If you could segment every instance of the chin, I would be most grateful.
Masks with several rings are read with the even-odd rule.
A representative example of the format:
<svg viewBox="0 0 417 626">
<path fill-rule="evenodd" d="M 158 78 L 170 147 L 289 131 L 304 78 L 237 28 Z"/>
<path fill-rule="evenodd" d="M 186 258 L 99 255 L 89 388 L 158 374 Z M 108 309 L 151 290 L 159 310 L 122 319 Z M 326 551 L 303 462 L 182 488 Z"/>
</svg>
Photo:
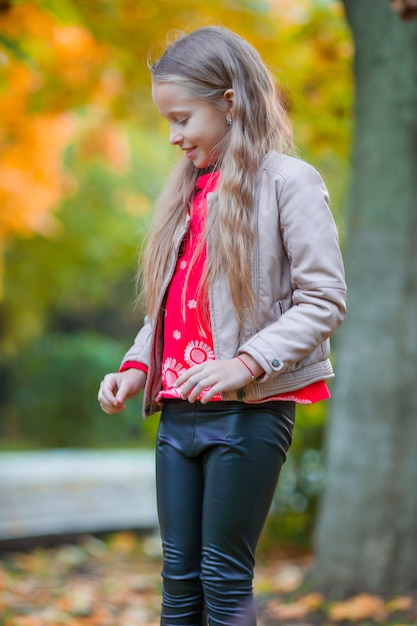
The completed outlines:
<svg viewBox="0 0 417 626">
<path fill-rule="evenodd" d="M 201 160 L 203 159 L 197 159 L 193 161 L 194 166 L 198 169 L 204 169 L 209 165 L 209 161 L 207 159 Z"/>
<path fill-rule="evenodd" d="M 214 166 L 216 164 L 216 160 L 210 159 L 205 159 L 204 161 L 200 160 L 194 162 L 195 167 L 199 169 L 207 169 Z"/>
</svg>

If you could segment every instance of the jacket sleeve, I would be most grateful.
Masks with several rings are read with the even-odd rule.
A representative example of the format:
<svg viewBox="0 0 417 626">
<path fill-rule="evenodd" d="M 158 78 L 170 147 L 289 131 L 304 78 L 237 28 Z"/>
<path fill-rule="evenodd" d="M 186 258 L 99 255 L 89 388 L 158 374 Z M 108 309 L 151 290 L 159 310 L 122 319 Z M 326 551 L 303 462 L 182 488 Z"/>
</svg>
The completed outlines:
<svg viewBox="0 0 417 626">
<path fill-rule="evenodd" d="M 310 354 L 332 334 L 343 320 L 345 315 L 346 288 L 343 263 L 336 226 L 330 211 L 327 190 L 319 173 L 308 163 L 304 163 L 287 178 L 283 185 L 277 185 L 276 191 L 281 235 L 289 263 L 292 293 L 292 300 L 277 320 L 261 330 L 239 348 L 239 352 L 246 352 L 252 355 L 267 373 L 263 380 L 274 374 L 284 372 L 293 365 Z"/>
<path fill-rule="evenodd" d="M 121 368 L 123 368 L 123 364 L 129 361 L 134 361 L 139 362 L 145 365 L 149 368 L 152 333 L 153 327 L 148 317 L 145 317 L 144 325 L 137 334 L 133 344 L 122 359 Z"/>
</svg>

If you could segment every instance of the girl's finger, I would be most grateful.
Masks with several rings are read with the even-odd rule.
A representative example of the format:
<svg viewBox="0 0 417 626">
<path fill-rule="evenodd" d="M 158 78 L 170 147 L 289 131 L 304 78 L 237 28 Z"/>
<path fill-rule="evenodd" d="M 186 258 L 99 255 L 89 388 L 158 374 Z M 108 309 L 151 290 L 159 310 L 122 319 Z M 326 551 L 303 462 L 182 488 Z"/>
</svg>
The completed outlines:
<svg viewBox="0 0 417 626">
<path fill-rule="evenodd" d="M 200 380 L 195 378 L 193 379 L 189 379 L 183 386 L 181 392 L 184 399 L 188 399 L 192 401 L 192 399 L 195 395 L 195 399 L 203 388 Z"/>
<path fill-rule="evenodd" d="M 174 384 L 174 387 L 177 388 L 182 385 L 187 383 L 194 375 L 194 378 L 199 371 L 200 371 L 201 367 L 202 366 L 193 366 L 187 370 L 178 378 Z M 197 371 L 196 373 L 196 368 L 200 368 Z"/>
<path fill-rule="evenodd" d="M 213 385 L 207 392 L 205 392 L 201 399 L 201 403 L 204 404 L 208 403 L 220 390 L 217 387 L 217 385 Z"/>
</svg>

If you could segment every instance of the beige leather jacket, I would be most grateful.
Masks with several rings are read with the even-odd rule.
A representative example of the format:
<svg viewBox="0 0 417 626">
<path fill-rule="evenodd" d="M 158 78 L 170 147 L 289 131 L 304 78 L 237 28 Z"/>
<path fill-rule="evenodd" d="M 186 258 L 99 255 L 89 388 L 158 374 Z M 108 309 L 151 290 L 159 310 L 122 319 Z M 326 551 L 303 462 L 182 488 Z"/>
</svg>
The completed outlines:
<svg viewBox="0 0 417 626">
<path fill-rule="evenodd" d="M 229 293 L 228 282 L 225 276 L 212 285 L 209 294 L 211 321 L 215 355 L 216 359 L 230 359 L 243 352 L 250 353 L 265 371 L 265 375 L 240 390 L 223 393 L 222 399 L 256 402 L 283 392 L 299 389 L 312 382 L 332 378 L 329 338 L 343 320 L 346 311 L 345 306 L 346 289 L 343 264 L 336 227 L 329 208 L 328 193 L 320 175 L 312 166 L 300 160 L 271 151 L 264 157 L 259 170 L 259 183 L 255 209 L 256 215 L 255 253 L 253 267 L 253 286 L 259 302 L 256 324 L 249 321 L 240 333 Z M 122 361 L 140 361 L 148 366 L 147 381 L 144 392 L 143 413 L 145 417 L 161 409 L 154 400 L 161 388 L 162 348 L 163 336 L 163 315 L 161 310 L 155 325 L 147 320 Z M 174 254 L 169 267 L 161 299 L 161 304 L 175 268 L 176 258 Z M 188 225 L 187 221 L 177 244 L 177 252 Z M 210 193 L 208 199 L 210 211 Z"/>
</svg>

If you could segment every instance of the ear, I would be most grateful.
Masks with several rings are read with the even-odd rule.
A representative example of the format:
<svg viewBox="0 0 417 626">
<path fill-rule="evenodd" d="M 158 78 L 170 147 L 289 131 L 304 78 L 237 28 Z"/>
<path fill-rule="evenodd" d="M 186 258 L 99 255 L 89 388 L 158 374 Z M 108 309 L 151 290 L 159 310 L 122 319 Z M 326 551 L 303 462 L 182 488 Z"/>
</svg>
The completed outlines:
<svg viewBox="0 0 417 626">
<path fill-rule="evenodd" d="M 233 110 L 234 92 L 232 88 L 228 89 L 224 92 L 223 97 L 225 99 L 227 107 L 227 112 L 232 112 Z"/>
</svg>

